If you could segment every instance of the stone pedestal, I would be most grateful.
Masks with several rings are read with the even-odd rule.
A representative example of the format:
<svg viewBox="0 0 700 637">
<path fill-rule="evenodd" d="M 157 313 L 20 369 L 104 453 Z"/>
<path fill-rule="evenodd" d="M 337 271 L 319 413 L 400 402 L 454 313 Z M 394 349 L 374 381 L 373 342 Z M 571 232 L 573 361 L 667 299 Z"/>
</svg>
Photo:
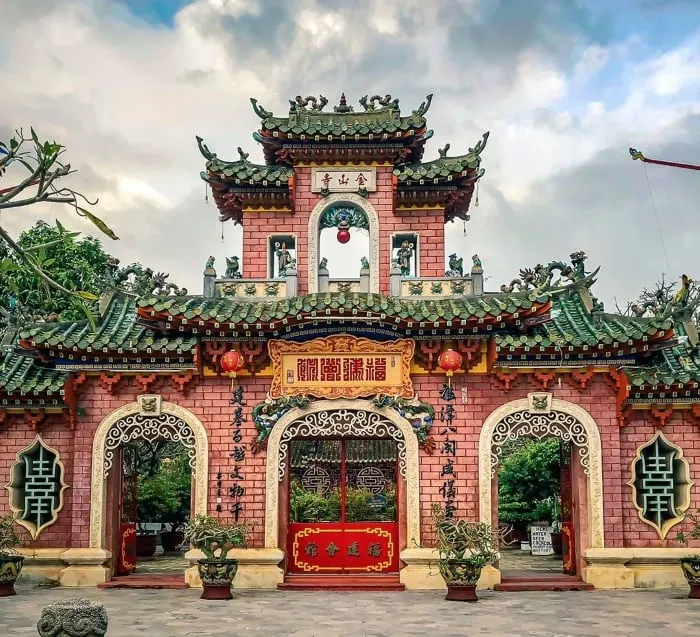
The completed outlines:
<svg viewBox="0 0 700 637">
<path fill-rule="evenodd" d="M 582 579 L 600 589 L 637 588 L 655 588 L 686 587 L 687 583 L 681 569 L 680 558 L 691 557 L 698 549 L 672 548 L 602 548 L 585 550 L 584 555 L 587 564 L 583 570 Z"/>
<path fill-rule="evenodd" d="M 228 553 L 227 558 L 238 560 L 238 571 L 233 583 L 233 588 L 240 589 L 275 589 L 284 579 L 283 570 L 278 566 L 285 556 L 280 549 L 233 549 Z M 202 584 L 198 573 L 196 561 L 205 557 L 200 550 L 190 550 L 185 554 L 191 565 L 185 574 L 185 581 L 193 588 L 201 588 Z"/>
<path fill-rule="evenodd" d="M 94 587 L 109 580 L 111 570 L 105 565 L 111 557 L 111 552 L 101 549 L 68 549 L 61 554 L 61 561 L 68 565 L 62 569 L 59 576 L 61 586 L 86 587 Z"/>
<path fill-rule="evenodd" d="M 107 631 L 108 623 L 108 616 L 103 606 L 82 598 L 74 598 L 64 601 L 56 602 L 47 606 L 43 609 L 41 617 L 37 625 L 38 634 L 42 637 L 104 637 Z"/>
<path fill-rule="evenodd" d="M 438 568 L 438 551 L 433 548 L 406 548 L 400 554 L 401 561 L 405 563 L 405 567 L 400 570 L 400 580 L 405 586 L 407 590 L 444 590 L 446 586 Z M 492 566 L 483 568 L 477 585 L 477 589 L 493 589 L 501 580 L 500 570 Z"/>
</svg>

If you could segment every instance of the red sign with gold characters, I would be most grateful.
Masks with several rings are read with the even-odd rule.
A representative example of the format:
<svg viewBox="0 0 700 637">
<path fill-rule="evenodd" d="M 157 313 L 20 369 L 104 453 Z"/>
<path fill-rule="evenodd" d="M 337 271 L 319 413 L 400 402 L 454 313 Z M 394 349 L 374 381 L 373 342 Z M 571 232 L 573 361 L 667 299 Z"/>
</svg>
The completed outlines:
<svg viewBox="0 0 700 637">
<path fill-rule="evenodd" d="M 290 524 L 289 533 L 289 552 L 291 559 L 288 568 L 289 572 L 310 574 L 369 573 L 385 573 L 398 572 L 398 524 L 391 522 L 361 523 L 320 523 L 316 525 L 297 523 Z"/>
<path fill-rule="evenodd" d="M 278 398 L 284 395 L 308 395 L 324 398 L 354 398 L 379 394 L 399 395 L 409 398 L 413 396 L 413 388 L 410 376 L 410 365 L 414 350 L 413 340 L 399 339 L 386 343 L 375 342 L 368 339 L 348 336 L 331 336 L 302 343 L 275 340 L 269 341 L 268 347 L 273 369 L 273 379 L 270 391 L 271 398 Z"/>
</svg>

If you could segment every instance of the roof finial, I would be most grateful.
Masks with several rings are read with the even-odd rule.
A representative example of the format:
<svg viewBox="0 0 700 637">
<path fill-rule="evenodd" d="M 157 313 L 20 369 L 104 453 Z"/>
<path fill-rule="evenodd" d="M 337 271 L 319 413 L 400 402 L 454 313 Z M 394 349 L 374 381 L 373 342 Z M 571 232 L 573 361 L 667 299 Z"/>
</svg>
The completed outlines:
<svg viewBox="0 0 700 637">
<path fill-rule="evenodd" d="M 450 143 L 446 143 L 446 144 L 443 148 L 439 148 L 438 151 L 440 159 L 441 158 L 446 158 L 448 150 L 450 149 Z"/>
<path fill-rule="evenodd" d="M 334 107 L 334 112 L 339 113 L 349 113 L 353 112 L 353 107 L 347 105 L 346 97 L 344 91 L 341 95 L 339 105 Z"/>
</svg>

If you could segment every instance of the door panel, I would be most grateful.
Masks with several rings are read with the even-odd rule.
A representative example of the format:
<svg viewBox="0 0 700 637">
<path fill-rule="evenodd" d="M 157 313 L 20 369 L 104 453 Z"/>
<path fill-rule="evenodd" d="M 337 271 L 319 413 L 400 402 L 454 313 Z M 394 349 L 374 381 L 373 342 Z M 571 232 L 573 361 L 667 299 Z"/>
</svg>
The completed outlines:
<svg viewBox="0 0 700 637">
<path fill-rule="evenodd" d="M 137 488 L 138 482 L 137 464 L 134 447 L 125 444 L 122 451 L 122 466 L 119 511 L 119 532 L 117 570 L 116 575 L 127 575 L 136 571 L 136 565 L 137 497 L 138 490 Z"/>
<path fill-rule="evenodd" d="M 576 563 L 573 512 L 574 507 L 573 496 L 572 455 L 572 446 L 570 442 L 562 442 L 560 446 L 560 483 L 562 532 L 562 558 L 563 572 L 567 574 L 576 575 Z"/>
<path fill-rule="evenodd" d="M 338 574 L 343 573 L 385 573 L 398 571 L 398 525 L 396 487 L 396 443 L 391 440 L 294 440 L 290 446 L 290 522 L 288 532 L 288 571 L 294 573 Z"/>
</svg>

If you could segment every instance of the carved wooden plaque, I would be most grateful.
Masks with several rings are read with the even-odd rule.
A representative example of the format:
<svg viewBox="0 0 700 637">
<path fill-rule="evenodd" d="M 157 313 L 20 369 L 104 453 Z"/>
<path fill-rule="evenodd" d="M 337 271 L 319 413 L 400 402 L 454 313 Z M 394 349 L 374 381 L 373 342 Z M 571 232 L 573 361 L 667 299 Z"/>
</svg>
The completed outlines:
<svg viewBox="0 0 700 637">
<path fill-rule="evenodd" d="M 400 395 L 409 399 L 414 393 L 410 375 L 410 366 L 414 351 L 414 342 L 406 338 L 385 343 L 349 336 L 332 336 L 301 343 L 276 340 L 269 341 L 268 347 L 273 369 L 273 379 L 270 391 L 271 398 L 294 395 L 307 395 L 323 398 L 352 398 L 372 396 L 377 394 Z"/>
</svg>

